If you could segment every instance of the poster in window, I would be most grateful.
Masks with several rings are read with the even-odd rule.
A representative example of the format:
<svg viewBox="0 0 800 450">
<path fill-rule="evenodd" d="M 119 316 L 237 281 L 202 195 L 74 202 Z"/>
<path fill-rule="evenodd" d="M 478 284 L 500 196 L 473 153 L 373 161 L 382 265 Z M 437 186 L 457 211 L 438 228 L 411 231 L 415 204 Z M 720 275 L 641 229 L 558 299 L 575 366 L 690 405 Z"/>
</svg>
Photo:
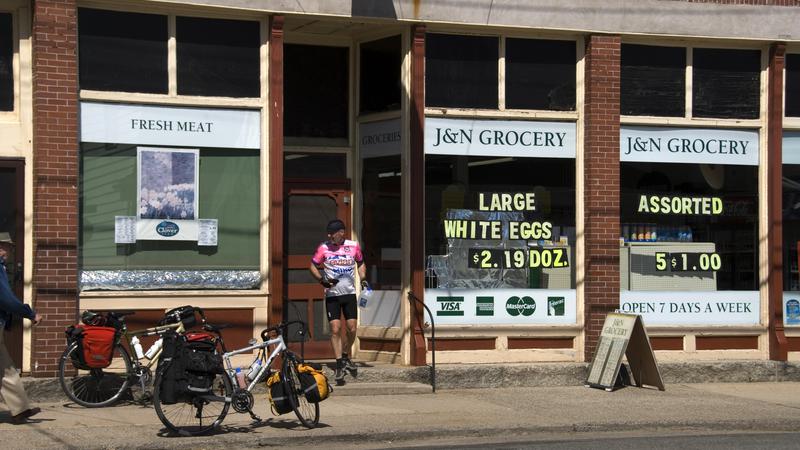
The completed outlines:
<svg viewBox="0 0 800 450">
<path fill-rule="evenodd" d="M 198 158 L 198 150 L 174 149 L 161 149 L 140 147 L 137 154 L 138 164 L 138 182 L 139 204 L 138 219 L 194 220 L 197 216 Z"/>
</svg>

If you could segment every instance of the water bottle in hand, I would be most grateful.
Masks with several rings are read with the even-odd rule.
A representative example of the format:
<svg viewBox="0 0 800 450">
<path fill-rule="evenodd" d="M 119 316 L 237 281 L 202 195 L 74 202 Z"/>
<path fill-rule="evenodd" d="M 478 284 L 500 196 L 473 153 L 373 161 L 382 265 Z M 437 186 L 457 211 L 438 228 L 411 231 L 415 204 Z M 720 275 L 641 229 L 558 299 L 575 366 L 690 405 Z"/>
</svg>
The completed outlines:
<svg viewBox="0 0 800 450">
<path fill-rule="evenodd" d="M 363 285 L 359 299 L 359 307 L 364 308 L 368 305 L 367 304 L 373 293 L 371 287 L 365 282 Z"/>
</svg>

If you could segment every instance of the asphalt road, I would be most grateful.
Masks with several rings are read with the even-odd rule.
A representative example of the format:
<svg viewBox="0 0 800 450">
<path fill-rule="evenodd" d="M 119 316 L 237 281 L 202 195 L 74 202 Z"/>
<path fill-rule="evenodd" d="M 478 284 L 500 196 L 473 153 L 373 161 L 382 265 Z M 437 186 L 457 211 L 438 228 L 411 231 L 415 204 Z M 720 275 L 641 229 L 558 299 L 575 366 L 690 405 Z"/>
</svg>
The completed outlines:
<svg viewBox="0 0 800 450">
<path fill-rule="evenodd" d="M 461 439 L 427 440 L 417 442 L 412 445 L 403 445 L 394 449 L 415 449 L 424 448 L 430 450 L 459 448 L 464 449 L 506 450 L 521 449 L 578 450 L 591 450 L 602 448 L 621 450 L 657 449 L 666 450 L 758 450 L 766 449 L 777 450 L 795 450 L 800 448 L 800 433 L 740 433 L 718 434 L 694 434 L 651 435 L 647 433 L 638 433 L 634 436 L 615 436 L 601 433 L 597 435 L 576 437 L 572 435 L 554 436 L 541 436 L 534 440 L 529 436 L 498 436 L 482 438 L 477 443 L 475 439 L 465 440 Z M 354 448 L 385 448 L 383 447 L 359 447 Z"/>
</svg>

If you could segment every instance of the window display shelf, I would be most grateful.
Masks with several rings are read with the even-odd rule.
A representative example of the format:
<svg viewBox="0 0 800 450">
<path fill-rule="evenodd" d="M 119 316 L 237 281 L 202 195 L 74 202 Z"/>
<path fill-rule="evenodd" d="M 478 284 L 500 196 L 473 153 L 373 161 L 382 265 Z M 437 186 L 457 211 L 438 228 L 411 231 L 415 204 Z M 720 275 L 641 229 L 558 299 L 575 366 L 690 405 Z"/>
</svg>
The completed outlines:
<svg viewBox="0 0 800 450">
<path fill-rule="evenodd" d="M 621 290 L 684 291 L 717 291 L 716 271 L 674 271 L 668 270 L 660 271 L 656 270 L 656 253 L 716 253 L 716 244 L 708 242 L 630 242 L 620 247 L 620 274 Z"/>
</svg>

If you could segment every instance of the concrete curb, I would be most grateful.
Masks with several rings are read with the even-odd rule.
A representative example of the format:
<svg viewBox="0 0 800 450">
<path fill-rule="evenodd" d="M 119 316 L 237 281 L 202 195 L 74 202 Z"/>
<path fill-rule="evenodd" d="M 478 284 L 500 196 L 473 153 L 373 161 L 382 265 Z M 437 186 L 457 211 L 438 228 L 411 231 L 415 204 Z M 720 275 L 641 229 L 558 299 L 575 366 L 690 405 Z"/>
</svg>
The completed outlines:
<svg viewBox="0 0 800 450">
<path fill-rule="evenodd" d="M 460 389 L 510 387 L 571 386 L 582 385 L 587 378 L 588 363 L 538 363 L 534 364 L 454 364 L 438 365 L 436 372 L 436 389 Z M 800 381 L 800 362 L 754 361 L 702 361 L 694 362 L 663 363 L 659 367 L 665 384 L 703 383 L 762 382 Z M 358 385 L 358 395 L 376 395 L 396 393 L 398 388 L 387 389 L 386 383 L 401 383 L 431 385 L 431 367 L 415 367 L 360 363 L 358 378 L 346 377 L 346 384 Z M 33 401 L 46 402 L 67 401 L 56 378 L 24 378 L 27 391 Z M 330 380 L 333 381 L 333 372 L 326 368 Z M 422 392 L 422 389 L 409 389 L 414 392 Z"/>
</svg>

